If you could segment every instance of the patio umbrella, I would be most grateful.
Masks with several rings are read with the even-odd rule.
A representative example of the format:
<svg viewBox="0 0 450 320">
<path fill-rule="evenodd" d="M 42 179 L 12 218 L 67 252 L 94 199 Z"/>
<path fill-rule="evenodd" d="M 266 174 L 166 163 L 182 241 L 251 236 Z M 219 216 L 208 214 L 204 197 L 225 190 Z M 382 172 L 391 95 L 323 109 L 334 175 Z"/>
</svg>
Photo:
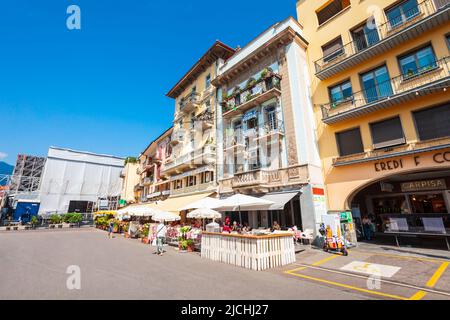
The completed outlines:
<svg viewBox="0 0 450 320">
<path fill-rule="evenodd" d="M 143 217 L 150 217 L 159 212 L 161 212 L 160 211 L 149 206 L 145 205 L 136 205 L 134 206 L 130 206 L 122 209 L 118 211 L 118 216 L 122 217 L 126 215 L 130 216 Z"/>
<path fill-rule="evenodd" d="M 177 221 L 181 220 L 180 216 L 177 215 L 173 213 L 161 211 L 156 213 L 152 216 L 152 220 L 159 222 L 170 222 Z"/>
<path fill-rule="evenodd" d="M 199 208 L 187 214 L 187 218 L 202 219 L 217 219 L 222 217 L 222 215 L 220 212 L 207 208 Z"/>
<path fill-rule="evenodd" d="M 221 199 L 221 203 L 217 208 L 213 208 L 219 211 L 239 211 L 239 217 L 242 224 L 242 217 L 241 210 L 246 210 L 244 209 L 250 210 L 255 207 L 260 206 L 268 206 L 274 204 L 274 202 L 267 200 L 241 194 L 236 194 L 226 199 L 222 200 Z"/>
<path fill-rule="evenodd" d="M 182 211 L 192 209 L 206 208 L 210 209 L 215 208 L 221 205 L 222 201 L 219 199 L 208 197 L 201 199 L 190 204 L 189 204 L 179 210 Z"/>
</svg>

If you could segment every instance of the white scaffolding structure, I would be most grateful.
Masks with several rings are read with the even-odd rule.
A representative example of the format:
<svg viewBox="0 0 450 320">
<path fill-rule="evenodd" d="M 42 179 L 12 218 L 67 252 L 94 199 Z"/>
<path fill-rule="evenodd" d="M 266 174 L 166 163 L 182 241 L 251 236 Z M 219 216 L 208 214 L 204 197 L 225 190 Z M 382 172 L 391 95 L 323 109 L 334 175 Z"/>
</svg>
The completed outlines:
<svg viewBox="0 0 450 320">
<path fill-rule="evenodd" d="M 40 215 L 47 215 L 53 213 L 68 213 L 70 203 L 79 201 L 92 203 L 97 207 L 106 202 L 105 208 L 112 210 L 117 209 L 118 203 L 122 188 L 122 180 L 120 176 L 124 166 L 124 159 L 112 156 L 95 154 L 91 153 L 51 147 L 49 150 L 40 189 Z"/>
</svg>

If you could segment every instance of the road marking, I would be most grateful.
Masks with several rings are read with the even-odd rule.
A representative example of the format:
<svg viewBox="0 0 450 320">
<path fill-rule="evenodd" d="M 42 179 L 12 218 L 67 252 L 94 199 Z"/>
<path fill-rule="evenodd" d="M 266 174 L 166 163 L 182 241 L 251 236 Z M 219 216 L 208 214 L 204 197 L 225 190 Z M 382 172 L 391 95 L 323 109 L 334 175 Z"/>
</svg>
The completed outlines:
<svg viewBox="0 0 450 320">
<path fill-rule="evenodd" d="M 418 292 L 413 295 L 413 296 L 408 299 L 410 300 L 420 300 L 424 298 L 425 297 L 427 293 L 423 291 L 418 291 Z"/>
<path fill-rule="evenodd" d="M 424 258 L 409 256 L 405 256 L 393 254 L 381 253 L 375 253 L 367 252 L 357 251 L 355 252 L 360 253 L 368 255 L 374 255 L 390 257 L 402 259 L 414 260 L 419 261 L 431 262 L 436 263 L 441 263 L 446 262 L 449 260 L 438 259 Z"/>
<path fill-rule="evenodd" d="M 449 262 L 444 262 L 446 263 L 442 263 L 438 269 L 430 279 L 427 284 L 428 287 L 433 288 L 436 284 L 442 275 L 448 267 L 449 266 Z"/>
<path fill-rule="evenodd" d="M 288 271 L 286 273 L 290 274 L 294 276 L 302 278 L 316 281 L 340 287 L 357 291 L 371 294 L 390 298 L 400 300 L 408 300 L 408 298 L 403 297 L 395 295 L 389 294 L 362 288 L 352 286 L 345 284 L 327 280 L 321 278 L 317 278 L 309 276 L 298 274 L 292 273 Z"/>
<path fill-rule="evenodd" d="M 323 264 L 334 259 L 339 257 L 339 255 L 333 255 L 326 258 L 316 262 L 311 265 L 314 266 L 318 266 Z M 306 266 L 305 266 L 291 270 L 286 271 L 286 273 L 293 272 L 301 271 L 307 269 L 308 267 Z"/>
<path fill-rule="evenodd" d="M 426 293 L 426 292 L 434 294 L 441 295 L 448 297 L 450 297 L 450 292 L 445 292 L 433 290 L 428 288 L 405 284 L 397 282 L 384 279 L 379 279 L 380 282 L 385 283 L 399 287 L 403 287 L 414 290 L 419 290 L 410 298 L 403 298 L 407 300 L 411 299 L 418 300 L 422 299 L 426 295 L 421 293 L 422 292 Z M 340 274 L 341 275 L 348 276 L 365 280 L 369 278 L 366 276 L 345 272 L 334 270 L 328 269 L 321 267 L 317 267 L 306 265 L 301 269 L 313 269 L 330 273 Z M 297 275 L 295 273 L 287 271 L 286 273 L 293 275 Z"/>
<path fill-rule="evenodd" d="M 349 264 L 341 268 L 341 270 L 349 271 L 354 272 L 366 274 L 379 276 L 387 278 L 392 278 L 402 268 L 398 267 L 385 265 L 369 263 L 360 261 L 354 261 Z"/>
</svg>

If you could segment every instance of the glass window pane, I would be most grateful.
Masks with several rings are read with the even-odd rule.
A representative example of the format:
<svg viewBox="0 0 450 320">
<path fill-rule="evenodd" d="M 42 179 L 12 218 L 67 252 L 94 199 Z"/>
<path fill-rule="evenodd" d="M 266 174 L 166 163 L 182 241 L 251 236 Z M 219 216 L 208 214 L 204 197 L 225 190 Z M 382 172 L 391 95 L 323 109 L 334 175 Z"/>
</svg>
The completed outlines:
<svg viewBox="0 0 450 320">
<path fill-rule="evenodd" d="M 419 13 L 418 7 L 417 0 L 408 0 L 401 5 L 402 7 L 403 13 L 407 20 L 415 16 Z"/>
<path fill-rule="evenodd" d="M 345 99 L 351 96 L 352 94 L 352 87 L 350 82 L 347 82 L 342 85 L 342 95 L 344 99 Z"/>
<path fill-rule="evenodd" d="M 426 69 L 426 68 L 435 66 L 435 60 L 436 60 L 432 50 L 430 46 L 421 50 L 417 53 L 417 57 L 420 69 Z"/>
<path fill-rule="evenodd" d="M 340 101 L 342 98 L 342 94 L 340 86 L 339 86 L 332 88 L 330 91 L 331 95 L 331 99 L 333 102 Z"/>
<path fill-rule="evenodd" d="M 415 74 L 417 73 L 417 69 L 416 62 L 414 56 L 408 56 L 406 57 L 401 59 L 400 62 L 402 69 L 403 76 L 404 75 L 410 75 Z"/>
</svg>

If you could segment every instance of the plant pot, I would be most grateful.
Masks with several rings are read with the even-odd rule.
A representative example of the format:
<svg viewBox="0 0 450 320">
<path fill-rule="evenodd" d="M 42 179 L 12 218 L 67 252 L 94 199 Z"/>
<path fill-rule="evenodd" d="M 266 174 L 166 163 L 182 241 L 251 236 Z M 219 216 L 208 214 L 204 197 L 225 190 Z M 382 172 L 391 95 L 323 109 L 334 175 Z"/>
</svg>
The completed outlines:
<svg viewBox="0 0 450 320">
<path fill-rule="evenodd" d="M 62 223 L 61 225 L 60 223 L 58 226 L 59 229 L 62 229 L 63 227 Z"/>
<path fill-rule="evenodd" d="M 7 226 L 6 229 L 6 231 L 10 231 L 11 229 L 11 227 Z"/>
<path fill-rule="evenodd" d="M 142 237 L 141 242 L 145 244 L 150 244 L 150 242 L 149 238 L 143 238 Z"/>
<path fill-rule="evenodd" d="M 18 227 L 16 226 L 14 226 L 13 229 L 14 231 L 18 231 Z"/>
<path fill-rule="evenodd" d="M 49 229 L 54 229 L 55 227 L 55 225 L 49 225 Z"/>
</svg>

